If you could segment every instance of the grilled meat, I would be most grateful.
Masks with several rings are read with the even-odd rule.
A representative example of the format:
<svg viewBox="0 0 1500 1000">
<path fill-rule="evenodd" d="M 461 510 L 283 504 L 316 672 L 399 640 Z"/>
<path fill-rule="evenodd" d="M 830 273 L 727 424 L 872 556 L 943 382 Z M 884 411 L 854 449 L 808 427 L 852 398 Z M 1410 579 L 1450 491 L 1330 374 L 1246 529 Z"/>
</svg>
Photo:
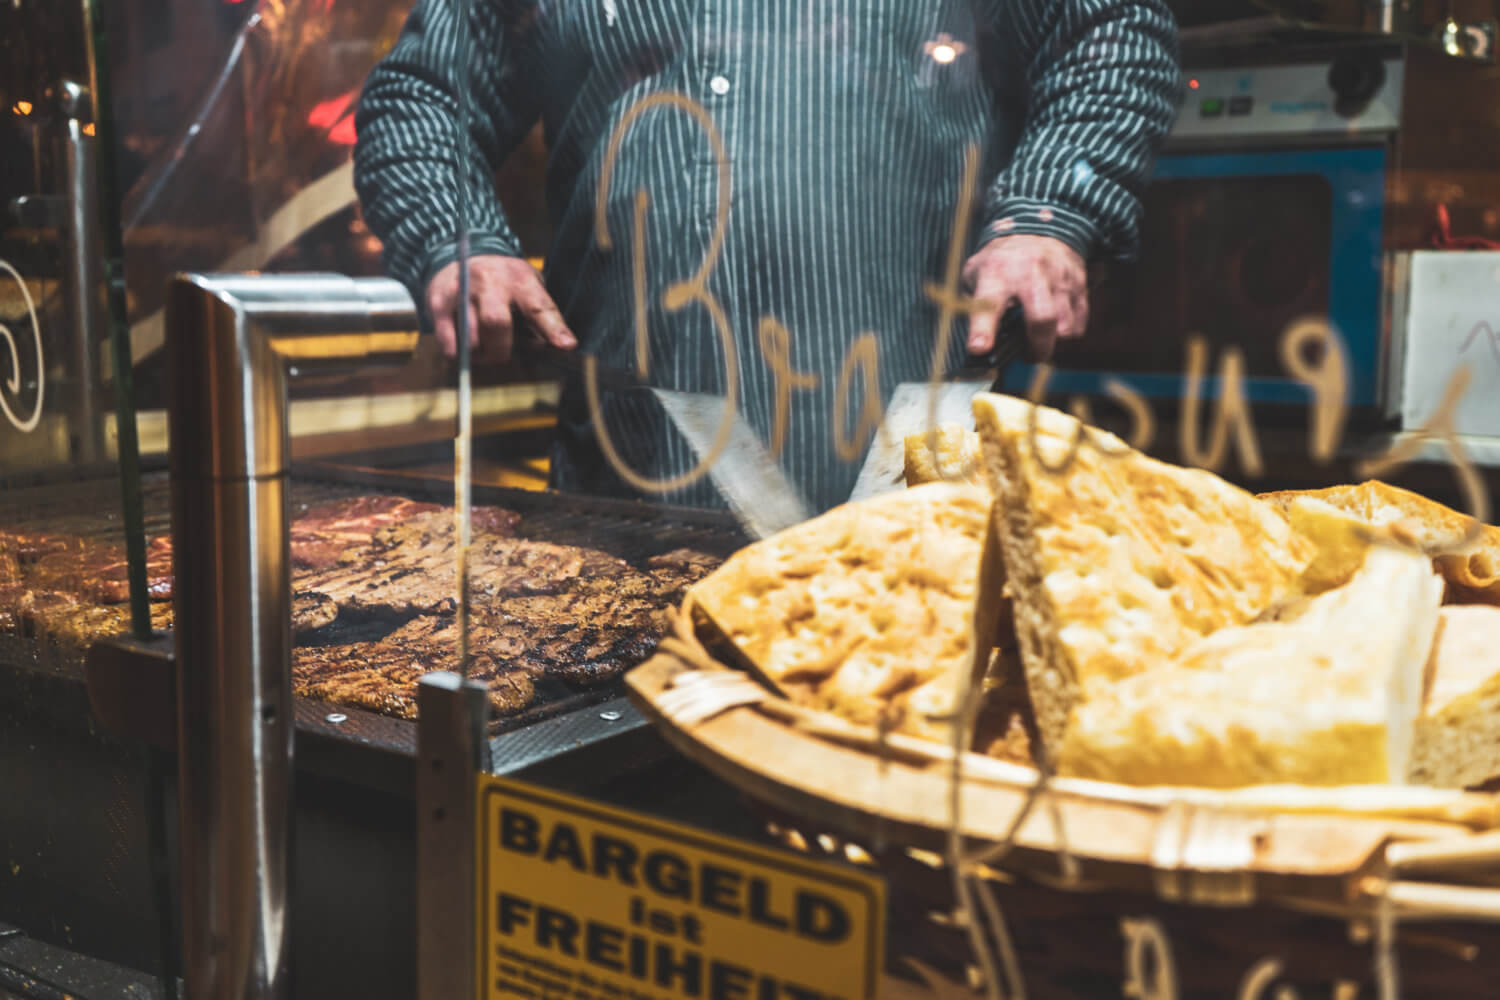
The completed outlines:
<svg viewBox="0 0 1500 1000">
<path fill-rule="evenodd" d="M 652 557 L 646 561 L 653 577 L 657 580 L 666 603 L 675 606 L 681 603 L 688 588 L 708 575 L 722 563 L 722 559 L 689 548 L 683 548 Z"/>
<path fill-rule="evenodd" d="M 417 683 L 422 675 L 436 670 L 453 669 L 457 664 L 457 625 L 453 618 L 419 617 L 379 641 L 336 646 L 304 646 L 293 650 L 293 688 L 299 695 L 408 719 L 417 717 Z M 480 625 L 471 631 L 471 678 L 487 682 L 491 706 L 500 714 L 512 714 L 525 708 L 535 695 L 531 671 L 495 658 L 491 647 L 510 648 L 523 637 L 514 633 L 507 642 Z"/>
<path fill-rule="evenodd" d="M 9 607 L 9 614 L 0 610 L 0 624 L 8 617 L 12 628 L 21 635 L 64 645 L 81 647 L 107 636 L 128 633 L 131 627 L 129 607 L 123 604 L 102 605 L 89 602 L 69 593 L 13 588 L 7 601 L 6 588 L 0 588 L 0 602 Z M 173 606 L 167 602 L 153 602 L 150 606 L 151 626 L 158 630 L 171 629 L 173 622 Z"/>
<path fill-rule="evenodd" d="M 619 624 L 568 623 L 537 627 L 533 632 L 530 646 L 520 661 L 528 667 L 577 687 L 592 687 L 609 681 L 642 662 L 655 651 L 661 633 Z"/>
<path fill-rule="evenodd" d="M 573 685 L 592 686 L 609 680 L 652 655 L 661 636 L 670 629 L 670 611 L 661 580 L 629 567 L 605 575 L 580 578 L 563 594 L 504 596 L 475 601 L 475 620 L 483 623 L 518 626 L 523 629 L 520 651 L 504 653 L 527 667 Z"/>
<path fill-rule="evenodd" d="M 669 552 L 650 557 L 646 564 L 652 569 L 697 576 L 701 578 L 716 569 L 724 561 L 718 557 L 689 548 L 680 548 Z"/>
<path fill-rule="evenodd" d="M 451 508 L 392 497 L 362 497 L 308 507 L 292 525 L 293 596 L 294 684 L 298 694 L 404 718 L 415 718 L 417 681 L 424 673 L 457 666 L 454 602 L 455 531 Z M 638 569 L 599 550 L 514 538 L 519 515 L 496 507 L 475 507 L 470 561 L 472 675 L 487 682 L 495 711 L 507 714 L 523 710 L 534 699 L 534 679 L 544 674 L 576 687 L 597 686 L 647 658 L 671 626 L 671 610 L 686 588 L 719 565 L 720 559 L 686 548 L 653 557 Z M 107 634 L 128 631 L 128 579 L 122 546 L 101 540 L 0 532 L 0 630 L 81 645 Z M 171 539 L 164 535 L 148 543 L 147 558 L 155 628 L 171 628 Z M 383 639 L 326 645 L 335 636 L 321 631 L 342 617 L 378 635 L 392 622 L 410 618 Z"/>
<path fill-rule="evenodd" d="M 0 635 L 19 634 L 22 630 L 22 620 L 19 613 L 19 604 L 23 596 L 30 593 L 24 583 L 15 580 L 0 584 Z"/>
<path fill-rule="evenodd" d="M 63 543 L 49 542 L 50 549 L 29 561 L 22 559 L 24 577 L 35 589 L 73 594 L 84 600 L 104 604 L 124 603 L 129 600 L 128 563 L 123 545 L 114 542 L 94 539 L 72 539 Z M 169 601 L 174 593 L 170 547 L 156 542 L 147 547 L 146 573 L 148 598 L 153 601 Z"/>
<path fill-rule="evenodd" d="M 12 532 L 0 532 L 0 549 L 10 553 L 23 565 L 34 561 L 42 555 L 62 550 L 80 543 L 80 539 L 72 536 L 53 534 L 28 534 Z"/>
<path fill-rule="evenodd" d="M 292 628 L 294 634 L 301 635 L 327 626 L 333 623 L 338 614 L 338 606 L 331 598 L 324 594 L 308 591 L 298 591 L 293 595 Z"/>
<path fill-rule="evenodd" d="M 290 556 L 293 569 L 324 569 L 337 565 L 340 555 L 347 549 L 367 544 L 378 529 L 419 514 L 436 512 L 443 509 L 440 505 L 391 496 L 365 496 L 330 501 L 308 507 L 294 517 L 290 530 Z"/>
<path fill-rule="evenodd" d="M 380 529 L 368 546 L 344 552 L 339 566 L 321 572 L 297 576 L 297 586 L 332 596 L 342 610 L 358 614 L 453 614 L 456 604 L 456 538 L 451 513 L 439 512 L 418 515 L 401 524 Z M 626 563 L 602 552 L 475 531 L 472 541 L 469 562 L 470 592 L 477 600 L 498 595 L 559 592 L 581 575 L 607 574 L 628 568 Z"/>
</svg>

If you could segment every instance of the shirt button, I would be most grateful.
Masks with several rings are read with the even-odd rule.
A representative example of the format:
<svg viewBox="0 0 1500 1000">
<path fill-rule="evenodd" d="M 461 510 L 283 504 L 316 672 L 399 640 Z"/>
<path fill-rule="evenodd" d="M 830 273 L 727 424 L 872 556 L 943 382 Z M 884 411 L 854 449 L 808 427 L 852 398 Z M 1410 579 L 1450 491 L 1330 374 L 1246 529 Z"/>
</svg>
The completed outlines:
<svg viewBox="0 0 1500 1000">
<path fill-rule="evenodd" d="M 730 81 L 724 75 L 715 75 L 709 82 L 709 86 L 712 92 L 718 96 L 724 96 L 730 91 L 731 87 Z"/>
</svg>

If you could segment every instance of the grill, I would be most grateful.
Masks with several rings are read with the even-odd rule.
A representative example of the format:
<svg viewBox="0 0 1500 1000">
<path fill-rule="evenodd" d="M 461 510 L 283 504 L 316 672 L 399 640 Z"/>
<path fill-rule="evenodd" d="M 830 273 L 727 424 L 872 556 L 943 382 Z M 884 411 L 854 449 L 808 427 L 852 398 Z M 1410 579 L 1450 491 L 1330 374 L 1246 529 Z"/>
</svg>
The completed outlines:
<svg viewBox="0 0 1500 1000">
<path fill-rule="evenodd" d="M 656 555 L 687 546 L 723 558 L 747 542 L 737 523 L 727 513 L 634 502 L 475 485 L 474 503 L 502 506 L 522 515 L 517 534 L 524 538 L 597 548 L 637 565 Z M 118 480 L 102 473 L 66 481 L 8 481 L 0 495 L 0 525 L 20 532 L 61 533 L 97 540 L 120 541 Z M 433 477 L 314 464 L 294 467 L 290 492 L 292 519 L 307 507 L 327 500 L 384 493 L 451 505 L 453 484 Z M 491 737 L 517 734 L 545 720 L 578 715 L 575 724 L 549 727 L 548 744 L 578 745 L 581 728 L 598 728 L 599 713 L 581 711 L 623 699 L 623 685 L 617 679 L 590 689 L 575 689 L 544 676 L 536 681 L 536 698 L 522 713 L 491 720 Z M 415 724 L 350 707 L 298 698 L 295 707 L 299 733 L 409 755 L 415 750 Z M 0 636 L 0 662 L 81 677 L 82 650 L 15 636 Z M 169 533 L 169 480 L 163 471 L 150 472 L 142 483 L 147 537 Z M 380 639 L 399 624 L 393 621 L 373 624 L 335 622 L 317 635 L 318 644 L 343 644 Z"/>
</svg>

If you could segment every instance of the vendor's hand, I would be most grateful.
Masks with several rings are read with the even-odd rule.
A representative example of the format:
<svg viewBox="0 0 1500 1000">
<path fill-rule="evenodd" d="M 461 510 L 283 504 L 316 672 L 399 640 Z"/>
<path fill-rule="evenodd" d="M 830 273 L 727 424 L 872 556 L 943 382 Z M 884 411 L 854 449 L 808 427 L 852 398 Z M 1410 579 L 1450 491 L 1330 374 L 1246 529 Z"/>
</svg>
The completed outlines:
<svg viewBox="0 0 1500 1000">
<path fill-rule="evenodd" d="M 477 361 L 506 362 L 513 353 L 516 317 L 557 348 L 574 349 L 578 344 L 542 283 L 538 272 L 523 259 L 495 255 L 480 255 L 469 259 L 470 327 L 468 341 Z M 446 357 L 456 356 L 457 305 L 459 293 L 459 264 L 456 260 L 440 269 L 426 287 L 426 303 L 434 322 L 434 331 Z"/>
<path fill-rule="evenodd" d="M 1024 310 L 1033 359 L 1040 362 L 1051 358 L 1057 338 L 1081 337 L 1088 322 L 1087 269 L 1083 257 L 1062 241 L 1046 236 L 1019 234 L 998 238 L 985 245 L 966 262 L 962 276 L 966 287 L 975 298 L 988 302 L 990 307 L 970 315 L 968 349 L 974 355 L 987 354 L 993 347 L 1000 319 L 1012 301 L 1018 301 Z"/>
</svg>

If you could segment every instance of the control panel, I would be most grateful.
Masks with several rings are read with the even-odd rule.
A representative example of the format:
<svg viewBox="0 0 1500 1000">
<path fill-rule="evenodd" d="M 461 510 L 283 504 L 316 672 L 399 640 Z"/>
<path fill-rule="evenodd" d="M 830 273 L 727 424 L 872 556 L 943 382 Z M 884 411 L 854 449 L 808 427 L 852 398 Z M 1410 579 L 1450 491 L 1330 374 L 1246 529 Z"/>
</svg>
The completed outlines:
<svg viewBox="0 0 1500 1000">
<path fill-rule="evenodd" d="M 1352 49 L 1323 61 L 1288 65 L 1201 69 L 1185 68 L 1186 93 L 1171 138 L 1180 139 L 1293 136 L 1323 134 L 1362 134 L 1394 131 L 1400 123 L 1404 64 L 1401 59 L 1385 58 L 1371 51 Z"/>
</svg>

